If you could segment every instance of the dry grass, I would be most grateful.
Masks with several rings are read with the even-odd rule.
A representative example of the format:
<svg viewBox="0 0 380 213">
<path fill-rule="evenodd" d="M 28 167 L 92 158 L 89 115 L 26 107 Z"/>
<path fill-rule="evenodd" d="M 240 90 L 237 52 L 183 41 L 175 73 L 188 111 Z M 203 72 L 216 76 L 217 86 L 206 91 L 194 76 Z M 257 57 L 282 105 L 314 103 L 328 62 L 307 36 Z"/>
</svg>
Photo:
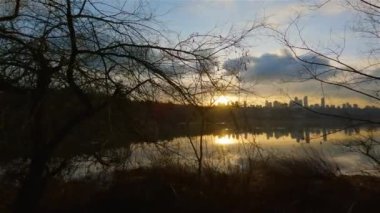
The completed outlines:
<svg viewBox="0 0 380 213">
<path fill-rule="evenodd" d="M 334 164 L 329 163 L 321 158 L 315 162 L 315 157 L 307 159 L 298 159 L 290 158 L 266 162 L 255 162 L 255 167 L 248 172 L 244 171 L 238 171 L 230 173 L 222 173 L 209 168 L 205 169 L 201 178 L 194 170 L 181 166 L 167 164 L 150 168 L 114 172 L 111 184 L 107 187 L 100 187 L 96 181 L 86 182 L 53 183 L 43 201 L 42 209 L 46 212 L 124 212 L 128 211 L 143 212 L 294 212 L 377 212 L 377 203 L 380 193 L 380 179 L 373 177 L 362 177 L 336 176 Z"/>
<path fill-rule="evenodd" d="M 52 180 L 41 203 L 40 212 L 180 212 L 377 212 L 380 198 L 380 179 L 375 177 L 353 176 L 336 176 L 336 166 L 317 153 L 308 158 L 279 158 L 266 161 L 259 161 L 251 162 L 249 169 L 232 171 L 227 174 L 211 168 L 205 168 L 201 177 L 197 174 L 196 170 L 173 163 L 157 164 L 151 168 L 112 172 L 112 180 L 106 184 L 97 180 L 81 180 L 65 182 L 60 180 Z M 6 210 L 1 204 L 2 210 Z"/>
</svg>

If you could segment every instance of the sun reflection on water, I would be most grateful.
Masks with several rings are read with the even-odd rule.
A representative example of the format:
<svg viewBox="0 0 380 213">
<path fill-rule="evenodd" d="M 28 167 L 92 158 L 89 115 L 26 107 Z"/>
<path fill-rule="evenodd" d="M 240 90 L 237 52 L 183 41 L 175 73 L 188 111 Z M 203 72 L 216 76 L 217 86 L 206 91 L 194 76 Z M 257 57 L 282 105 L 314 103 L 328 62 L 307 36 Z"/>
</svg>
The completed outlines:
<svg viewBox="0 0 380 213">
<path fill-rule="evenodd" d="M 215 143 L 221 145 L 226 145 L 235 144 L 236 142 L 233 137 L 226 135 L 222 135 L 224 136 L 217 136 L 215 139 Z"/>
</svg>

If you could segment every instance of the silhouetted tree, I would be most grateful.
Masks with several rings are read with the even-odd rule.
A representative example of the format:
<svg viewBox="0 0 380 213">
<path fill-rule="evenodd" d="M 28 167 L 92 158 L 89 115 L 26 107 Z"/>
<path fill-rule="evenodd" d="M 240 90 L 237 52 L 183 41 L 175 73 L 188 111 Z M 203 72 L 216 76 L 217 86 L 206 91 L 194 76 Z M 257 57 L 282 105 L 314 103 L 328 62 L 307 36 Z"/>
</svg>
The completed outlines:
<svg viewBox="0 0 380 213">
<path fill-rule="evenodd" d="M 380 10 L 378 5 L 369 1 L 347 1 L 347 6 L 358 13 L 358 23 L 353 26 L 353 30 L 361 35 L 363 39 L 373 43 L 368 50 L 367 64 L 363 65 L 355 64 L 347 60 L 343 59 L 345 47 L 344 42 L 340 45 L 325 47 L 316 47 L 312 45 L 302 37 L 302 31 L 297 23 L 298 19 L 294 20 L 290 26 L 283 32 L 276 31 L 280 34 L 280 39 L 293 54 L 296 59 L 303 65 L 304 71 L 302 74 L 303 80 L 315 80 L 327 85 L 331 85 L 343 88 L 364 97 L 378 105 L 380 102 L 380 91 L 378 86 L 380 81 L 379 53 L 380 48 L 379 43 L 380 36 L 378 29 L 380 26 Z M 297 42 L 294 42 L 294 39 L 289 32 L 293 27 L 298 34 Z M 328 7 L 329 1 L 327 1 L 317 7 Z M 366 120 L 371 123 L 377 123 L 379 122 Z"/>
<path fill-rule="evenodd" d="M 202 76 L 207 84 L 217 89 L 224 87 L 215 65 L 215 56 L 229 47 L 238 47 L 240 41 L 257 26 L 253 26 L 237 35 L 232 33 L 226 36 L 193 34 L 186 38 L 175 42 L 164 35 L 163 30 L 142 1 L 115 3 L 87 0 L 53 0 L 15 1 L 1 0 L 0 12 L 0 91 L 6 94 L 23 94 L 27 97 L 28 115 L 26 119 L 29 141 L 32 146 L 29 169 L 15 205 L 17 211 L 33 211 L 38 203 L 51 171 L 47 166 L 53 155 L 54 151 L 79 124 L 106 107 L 116 96 L 132 100 L 164 98 L 196 105 L 203 104 L 196 94 L 200 91 L 194 88 L 194 76 Z M 63 109 L 68 98 L 62 97 L 55 109 L 51 109 L 51 99 L 58 91 L 65 91 L 70 97 L 76 97 L 75 110 L 69 111 L 64 120 L 54 125 L 55 129 L 49 129 L 54 122 L 52 111 Z M 209 67 L 205 68 L 206 63 Z"/>
<path fill-rule="evenodd" d="M 376 104 L 380 104 L 380 68 L 379 64 L 380 56 L 380 2 L 374 1 L 359 0 L 361 1 L 345 0 L 342 5 L 355 12 L 357 20 L 352 27 L 353 32 L 360 36 L 363 41 L 363 48 L 367 48 L 366 54 L 366 59 L 364 64 L 355 64 L 344 58 L 345 40 L 340 45 L 325 47 L 325 48 L 318 46 L 316 47 L 312 45 L 302 37 L 302 31 L 297 23 L 297 19 L 283 32 L 277 31 L 281 37 L 280 39 L 293 54 L 296 59 L 303 65 L 305 71 L 303 74 L 306 79 L 319 81 L 323 84 L 336 86 L 357 94 Z M 379 164 L 378 152 L 379 142 L 371 135 L 348 144 L 352 149 L 366 156 L 375 163 Z M 349 115 L 340 115 L 323 112 L 318 112 L 314 110 L 308 109 L 314 112 L 327 116 L 354 121 L 358 121 L 362 123 L 380 125 L 378 118 L 362 118 Z M 298 35 L 297 45 L 294 41 L 289 32 L 294 26 Z M 328 7 L 332 1 L 328 0 L 321 4 L 315 5 L 317 9 L 324 7 Z"/>
</svg>

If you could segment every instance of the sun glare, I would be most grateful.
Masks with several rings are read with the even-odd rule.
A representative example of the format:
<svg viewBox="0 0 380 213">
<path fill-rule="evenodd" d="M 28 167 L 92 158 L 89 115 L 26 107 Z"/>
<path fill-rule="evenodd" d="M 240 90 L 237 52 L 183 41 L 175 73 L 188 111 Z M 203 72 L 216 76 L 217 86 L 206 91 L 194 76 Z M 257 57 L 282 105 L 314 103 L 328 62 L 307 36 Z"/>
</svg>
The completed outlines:
<svg viewBox="0 0 380 213">
<path fill-rule="evenodd" d="M 219 136 L 216 138 L 215 139 L 215 143 L 221 145 L 227 145 L 234 144 L 235 142 L 235 140 L 227 135 L 223 135 L 225 136 Z"/>
<path fill-rule="evenodd" d="M 217 105 L 227 105 L 230 101 L 228 97 L 224 96 L 220 96 L 216 98 L 215 103 Z"/>
</svg>

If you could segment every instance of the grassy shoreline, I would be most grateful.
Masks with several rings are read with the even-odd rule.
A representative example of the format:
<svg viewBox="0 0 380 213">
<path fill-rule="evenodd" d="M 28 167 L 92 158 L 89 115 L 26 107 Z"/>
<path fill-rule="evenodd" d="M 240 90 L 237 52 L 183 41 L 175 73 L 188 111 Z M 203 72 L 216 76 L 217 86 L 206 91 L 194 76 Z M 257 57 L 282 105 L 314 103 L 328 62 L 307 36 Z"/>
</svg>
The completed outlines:
<svg viewBox="0 0 380 213">
<path fill-rule="evenodd" d="M 248 170 L 223 173 L 211 168 L 205 168 L 201 176 L 193 169 L 174 164 L 156 164 L 155 167 L 113 172 L 108 180 L 88 179 L 64 181 L 59 178 L 52 178 L 48 185 L 39 207 L 39 212 L 125 212 L 129 211 L 138 212 L 377 212 L 380 198 L 380 177 L 358 175 L 354 176 L 338 175 L 331 164 L 319 161 L 307 162 L 303 160 L 290 159 L 274 160 L 270 163 L 260 161 L 252 162 L 252 168 Z M 12 202 L 18 186 L 2 185 L 3 191 L 0 201 L 0 212 L 10 212 Z"/>
</svg>

